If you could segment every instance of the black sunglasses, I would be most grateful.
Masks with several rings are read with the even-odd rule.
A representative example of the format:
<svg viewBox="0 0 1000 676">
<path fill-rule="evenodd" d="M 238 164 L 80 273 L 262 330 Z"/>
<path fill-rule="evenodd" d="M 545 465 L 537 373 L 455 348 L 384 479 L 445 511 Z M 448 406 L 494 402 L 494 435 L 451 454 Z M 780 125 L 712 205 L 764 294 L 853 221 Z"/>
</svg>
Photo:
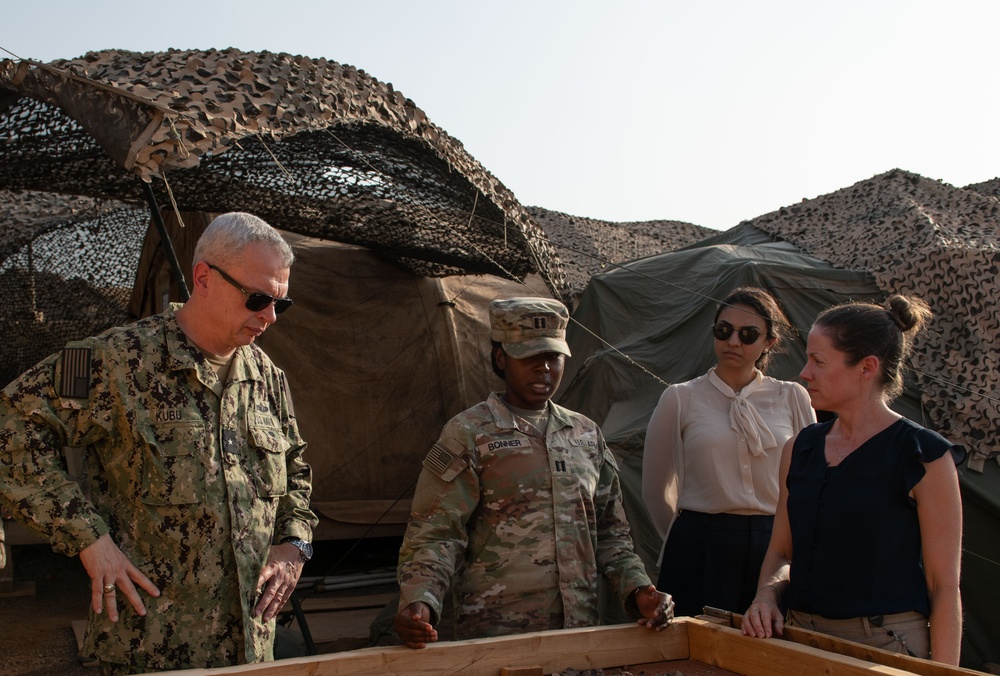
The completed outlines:
<svg viewBox="0 0 1000 676">
<path fill-rule="evenodd" d="M 720 321 L 712 327 L 712 332 L 715 338 L 720 341 L 727 341 L 735 331 L 741 343 L 748 345 L 754 344 L 759 339 L 762 334 L 761 330 L 754 326 L 745 326 L 737 329 L 726 321 Z"/>
<path fill-rule="evenodd" d="M 227 282 L 240 291 L 247 297 L 245 307 L 254 312 L 258 312 L 266 308 L 269 304 L 274 303 L 275 314 L 281 314 L 293 304 L 292 298 L 278 298 L 259 292 L 249 292 L 241 285 L 220 268 L 208 263 L 209 268 L 218 272 Z"/>
</svg>

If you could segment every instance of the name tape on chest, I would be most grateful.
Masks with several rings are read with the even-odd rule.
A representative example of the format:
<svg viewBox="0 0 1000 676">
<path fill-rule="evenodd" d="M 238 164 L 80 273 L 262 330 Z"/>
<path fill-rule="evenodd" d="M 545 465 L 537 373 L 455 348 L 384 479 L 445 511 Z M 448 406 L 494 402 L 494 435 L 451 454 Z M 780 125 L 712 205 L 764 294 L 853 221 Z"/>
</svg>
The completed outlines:
<svg viewBox="0 0 1000 676">
<path fill-rule="evenodd" d="M 505 449 L 514 449 L 529 448 L 530 444 L 529 440 L 518 438 L 510 439 L 494 440 L 479 445 L 478 450 L 482 453 L 490 453 Z"/>
<path fill-rule="evenodd" d="M 253 425 L 257 427 L 274 428 L 280 427 L 280 422 L 277 418 L 270 414 L 265 415 L 257 413 L 254 413 L 250 419 Z"/>
<path fill-rule="evenodd" d="M 155 424 L 160 424 L 185 421 L 184 410 L 179 408 L 163 408 L 161 409 L 155 409 L 148 412 L 151 421 Z"/>
</svg>

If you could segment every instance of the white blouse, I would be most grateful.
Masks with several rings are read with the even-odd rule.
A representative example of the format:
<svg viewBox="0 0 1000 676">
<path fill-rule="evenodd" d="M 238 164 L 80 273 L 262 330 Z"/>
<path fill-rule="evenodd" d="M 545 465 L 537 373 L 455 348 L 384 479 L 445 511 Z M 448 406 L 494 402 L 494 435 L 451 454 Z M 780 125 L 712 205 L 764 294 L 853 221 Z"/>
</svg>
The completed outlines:
<svg viewBox="0 0 1000 676">
<path fill-rule="evenodd" d="M 778 500 L 780 455 L 784 443 L 804 427 L 816 420 L 807 392 L 800 384 L 767 377 L 757 370 L 753 381 L 736 393 L 717 376 L 713 367 L 705 376 L 668 387 L 661 396 L 647 428 L 643 460 L 642 496 L 653 523 L 664 540 L 679 511 L 687 509 L 700 512 L 774 515 Z"/>
</svg>

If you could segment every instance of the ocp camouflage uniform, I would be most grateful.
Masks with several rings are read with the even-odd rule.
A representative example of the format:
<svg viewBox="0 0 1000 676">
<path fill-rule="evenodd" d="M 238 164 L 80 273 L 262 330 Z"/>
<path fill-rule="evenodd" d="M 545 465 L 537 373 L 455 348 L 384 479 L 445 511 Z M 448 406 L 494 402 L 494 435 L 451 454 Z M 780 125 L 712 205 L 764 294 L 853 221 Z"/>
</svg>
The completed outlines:
<svg viewBox="0 0 1000 676">
<path fill-rule="evenodd" d="M 511 412 L 496 393 L 452 419 L 424 461 L 415 493 L 410 520 L 401 550 L 398 574 L 401 591 L 400 610 L 420 600 L 432 608 L 435 624 L 440 617 L 444 595 L 454 582 L 456 638 L 483 637 L 599 624 L 598 576 L 603 573 L 623 600 L 632 588 L 651 584 L 641 561 L 634 551 L 622 505 L 617 467 L 594 421 L 549 402 L 550 422 L 544 435 Z"/>
<path fill-rule="evenodd" d="M 6 388 L 0 398 L 0 494 L 17 518 L 49 540 L 55 550 L 73 556 L 106 533 L 162 593 L 157 599 L 140 590 L 148 615 L 139 617 L 121 592 L 117 596 L 120 619 L 110 623 L 107 613 L 91 614 L 84 649 L 103 661 L 152 668 L 211 667 L 273 659 L 274 621 L 265 623 L 251 615 L 258 598 L 257 580 L 272 543 L 290 535 L 309 540 L 317 519 L 309 509 L 311 470 L 301 457 L 306 443 L 300 438 L 283 373 L 254 345 L 238 347 L 225 388 L 204 356 L 181 332 L 173 308 L 167 312 L 68 346 L 62 353 L 47 358 Z M 61 468 L 61 449 L 65 446 L 87 446 L 86 467 L 89 501 Z"/>
</svg>

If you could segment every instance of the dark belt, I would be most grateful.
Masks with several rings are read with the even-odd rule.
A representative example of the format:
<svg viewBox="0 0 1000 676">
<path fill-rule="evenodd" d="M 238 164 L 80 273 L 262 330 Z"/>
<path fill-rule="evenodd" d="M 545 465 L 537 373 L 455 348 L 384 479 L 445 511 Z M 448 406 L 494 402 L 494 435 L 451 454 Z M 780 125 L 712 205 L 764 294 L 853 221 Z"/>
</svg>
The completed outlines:
<svg viewBox="0 0 1000 676">
<path fill-rule="evenodd" d="M 717 528 L 731 530 L 764 531 L 772 530 L 774 515 L 743 515 L 723 513 L 710 514 L 689 510 L 682 510 L 678 516 L 678 520 L 684 519 L 706 528 Z"/>
</svg>

